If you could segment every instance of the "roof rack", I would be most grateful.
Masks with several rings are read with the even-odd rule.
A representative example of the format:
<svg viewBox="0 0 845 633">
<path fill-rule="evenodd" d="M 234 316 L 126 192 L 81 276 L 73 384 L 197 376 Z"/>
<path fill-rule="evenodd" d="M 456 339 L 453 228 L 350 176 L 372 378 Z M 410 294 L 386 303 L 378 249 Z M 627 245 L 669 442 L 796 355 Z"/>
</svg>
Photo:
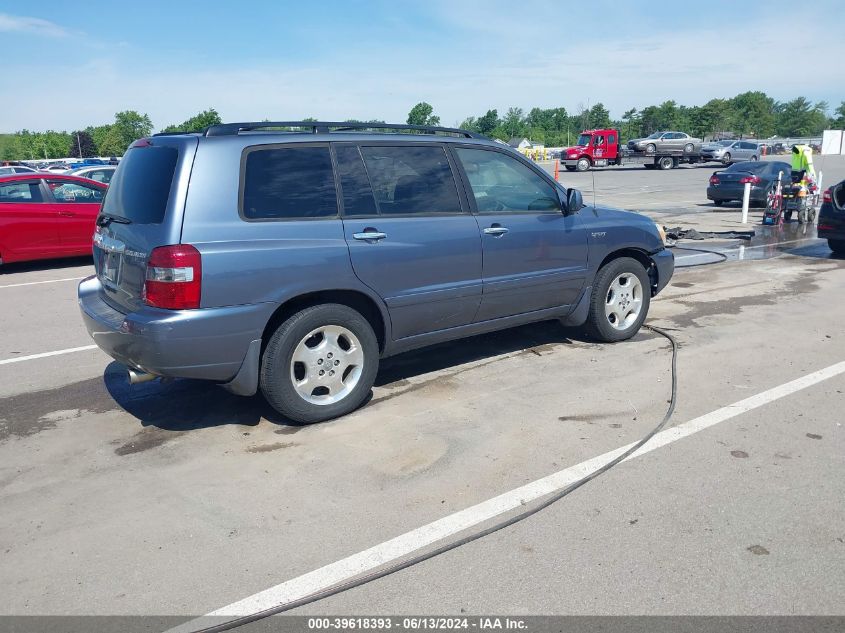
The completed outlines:
<svg viewBox="0 0 845 633">
<path fill-rule="evenodd" d="M 270 128 L 300 128 L 299 132 L 308 131 L 314 134 L 324 134 L 357 130 L 378 130 L 415 131 L 424 134 L 437 134 L 470 138 L 485 138 L 484 136 L 462 129 L 433 126 L 398 124 L 355 122 L 292 121 L 279 122 L 275 121 L 229 123 L 213 125 L 205 129 L 204 133 L 205 137 L 237 135 L 241 132 L 245 132 Z"/>
</svg>

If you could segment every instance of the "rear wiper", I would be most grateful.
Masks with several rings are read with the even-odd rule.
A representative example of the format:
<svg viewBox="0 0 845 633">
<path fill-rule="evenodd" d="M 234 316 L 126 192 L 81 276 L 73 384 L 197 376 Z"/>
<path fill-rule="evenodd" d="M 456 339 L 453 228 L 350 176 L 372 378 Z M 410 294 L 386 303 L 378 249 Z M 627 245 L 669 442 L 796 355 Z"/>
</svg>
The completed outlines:
<svg viewBox="0 0 845 633">
<path fill-rule="evenodd" d="M 121 224 L 131 224 L 131 220 L 123 217 L 102 213 L 97 217 L 96 224 L 101 227 L 106 227 L 113 222 Z"/>
</svg>

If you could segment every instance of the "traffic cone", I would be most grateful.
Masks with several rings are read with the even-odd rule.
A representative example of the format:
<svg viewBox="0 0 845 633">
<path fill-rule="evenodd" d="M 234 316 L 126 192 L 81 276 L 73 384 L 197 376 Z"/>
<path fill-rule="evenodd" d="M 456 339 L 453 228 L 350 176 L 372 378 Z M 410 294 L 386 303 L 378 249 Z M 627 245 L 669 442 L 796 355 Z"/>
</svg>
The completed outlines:
<svg viewBox="0 0 845 633">
<path fill-rule="evenodd" d="M 559 163 L 560 163 L 559 159 L 555 159 L 554 175 L 554 179 L 559 182 Z"/>
</svg>

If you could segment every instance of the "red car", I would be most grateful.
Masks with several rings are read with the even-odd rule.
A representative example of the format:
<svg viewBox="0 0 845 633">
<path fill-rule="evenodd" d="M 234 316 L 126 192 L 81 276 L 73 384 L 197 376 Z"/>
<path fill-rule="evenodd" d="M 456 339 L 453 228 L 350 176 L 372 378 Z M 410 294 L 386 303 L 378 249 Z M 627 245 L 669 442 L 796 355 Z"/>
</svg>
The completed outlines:
<svg viewBox="0 0 845 633">
<path fill-rule="evenodd" d="M 88 255 L 92 255 L 92 237 L 95 230 L 95 220 L 105 193 L 107 186 L 95 181 L 74 176 L 43 173 L 32 173 L 0 177 L 0 264 L 19 261 Z"/>
</svg>

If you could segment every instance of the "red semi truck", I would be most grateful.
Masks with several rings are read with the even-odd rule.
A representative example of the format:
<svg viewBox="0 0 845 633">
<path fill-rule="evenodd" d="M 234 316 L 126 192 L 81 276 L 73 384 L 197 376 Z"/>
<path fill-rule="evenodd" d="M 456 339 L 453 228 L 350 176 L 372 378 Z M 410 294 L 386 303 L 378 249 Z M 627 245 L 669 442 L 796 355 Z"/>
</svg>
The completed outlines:
<svg viewBox="0 0 845 633">
<path fill-rule="evenodd" d="M 701 160 L 699 151 L 689 153 L 682 150 L 659 150 L 649 153 L 633 151 L 621 146 L 619 130 L 613 129 L 595 129 L 582 131 L 575 145 L 562 151 L 561 162 L 568 171 L 585 171 L 593 167 L 618 166 L 625 164 L 641 164 L 648 169 L 671 169 L 682 163 L 696 163 Z"/>
</svg>

